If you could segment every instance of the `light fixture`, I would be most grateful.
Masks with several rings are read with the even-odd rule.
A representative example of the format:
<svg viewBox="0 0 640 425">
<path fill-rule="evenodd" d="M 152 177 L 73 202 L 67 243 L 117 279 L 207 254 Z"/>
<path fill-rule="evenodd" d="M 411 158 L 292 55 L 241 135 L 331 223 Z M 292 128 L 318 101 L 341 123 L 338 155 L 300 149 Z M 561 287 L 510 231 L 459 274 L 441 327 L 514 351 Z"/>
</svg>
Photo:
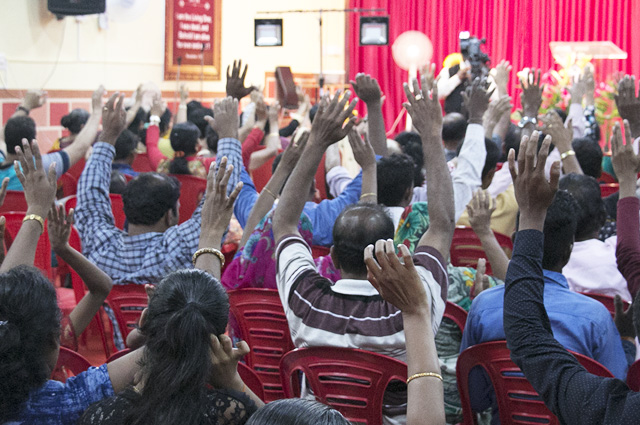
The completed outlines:
<svg viewBox="0 0 640 425">
<path fill-rule="evenodd" d="M 377 17 L 360 17 L 360 45 L 388 45 L 389 41 L 389 16 L 384 16 L 380 17 L 376 16 Z"/>
<path fill-rule="evenodd" d="M 274 46 L 283 46 L 283 19 L 254 19 L 255 31 L 255 46 L 261 47 Z"/>
</svg>

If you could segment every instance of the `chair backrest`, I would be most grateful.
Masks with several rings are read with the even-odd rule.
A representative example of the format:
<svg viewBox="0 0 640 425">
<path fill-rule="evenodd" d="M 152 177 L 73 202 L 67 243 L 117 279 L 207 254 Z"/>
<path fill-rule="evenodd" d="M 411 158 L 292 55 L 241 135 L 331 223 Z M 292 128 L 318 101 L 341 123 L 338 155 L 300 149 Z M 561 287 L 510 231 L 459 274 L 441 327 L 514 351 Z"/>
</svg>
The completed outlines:
<svg viewBox="0 0 640 425">
<path fill-rule="evenodd" d="M 51 259 L 52 259 L 51 248 L 47 228 L 45 223 L 44 231 L 38 240 L 35 256 L 34 266 L 39 269 L 52 281 L 54 277 L 53 270 Z M 15 239 L 23 222 L 25 216 L 25 212 L 8 212 L 2 213 L 6 220 L 4 240 L 7 251 Z"/>
<path fill-rule="evenodd" d="M 122 350 L 120 350 L 114 353 L 107 359 L 106 363 L 109 363 L 120 358 L 129 353 L 132 351 L 130 348 L 126 348 Z"/>
<path fill-rule="evenodd" d="M 443 317 L 451 320 L 459 327 L 461 331 L 464 331 L 468 314 L 463 308 L 454 303 L 447 301 Z"/>
<path fill-rule="evenodd" d="M 132 166 L 133 170 L 141 173 L 148 172 L 152 172 L 156 171 L 152 167 L 147 153 L 138 153 L 135 157 Z"/>
<path fill-rule="evenodd" d="M 114 285 L 110 293 L 107 298 L 107 302 L 113 311 L 121 333 L 123 340 L 126 340 L 127 335 L 135 328 L 142 312 L 148 306 L 148 298 L 143 285 L 139 284 L 130 284 L 126 285 Z"/>
<path fill-rule="evenodd" d="M 9 211 L 22 212 L 26 212 L 28 207 L 23 191 L 18 191 L 8 190 L 3 204 L 0 207 L 0 213 L 11 212 Z"/>
<path fill-rule="evenodd" d="M 258 193 L 264 188 L 270 179 L 272 175 L 272 167 L 275 157 L 268 160 L 260 167 L 254 170 L 250 171 L 251 178 Z"/>
<path fill-rule="evenodd" d="M 264 401 L 264 389 L 261 381 L 259 377 L 256 372 L 244 363 L 240 362 L 237 365 L 237 369 L 238 373 L 246 386 L 259 398 Z"/>
<path fill-rule="evenodd" d="M 558 420 L 547 407 L 516 365 L 511 361 L 510 354 L 505 341 L 493 341 L 472 346 L 461 353 L 458 359 L 456 367 L 457 382 L 462 406 L 465 425 L 471 425 L 476 423 L 476 416 L 471 408 L 469 393 L 469 372 L 476 366 L 482 367 L 488 374 L 496 394 L 500 416 L 500 421 L 502 425 L 517 424 L 559 424 Z M 611 373 L 603 366 L 594 360 L 576 353 L 572 353 L 577 359 L 590 373 L 605 377 L 612 377 Z"/>
<path fill-rule="evenodd" d="M 628 370 L 626 382 L 630 389 L 636 392 L 640 392 L 640 360 L 637 360 L 632 364 Z"/>
<path fill-rule="evenodd" d="M 602 170 L 600 178 L 599 177 L 598 182 L 604 183 L 607 184 L 614 183 L 618 183 L 616 179 L 610 174 Z"/>
<path fill-rule="evenodd" d="M 456 226 L 454 233 L 450 251 L 451 262 L 454 266 L 463 267 L 477 267 L 477 262 L 479 258 L 487 258 L 479 239 L 471 227 L 463 226 Z M 493 232 L 499 244 L 509 258 L 513 249 L 513 244 L 510 237 L 497 232 Z M 487 261 L 486 270 L 487 274 L 492 275 L 492 270 L 489 261 Z"/>
<path fill-rule="evenodd" d="M 609 196 L 619 191 L 619 183 L 607 183 L 603 184 L 600 184 L 601 193 L 601 197 L 604 198 Z"/>
<path fill-rule="evenodd" d="M 57 182 L 58 192 L 59 196 L 60 194 L 62 198 L 77 194 L 77 187 L 78 181 L 74 176 L 67 172 L 60 177 Z"/>
<path fill-rule="evenodd" d="M 328 255 L 330 254 L 330 248 L 322 246 L 314 245 L 311 246 L 313 259 L 314 258 L 316 258 Z"/>
<path fill-rule="evenodd" d="M 77 352 L 61 346 L 55 371 L 61 370 L 63 374 L 57 373 L 52 377 L 66 383 L 66 379 L 70 377 L 75 376 L 85 371 L 92 366 L 88 360 Z"/>
<path fill-rule="evenodd" d="M 242 337 L 251 346 L 251 351 L 245 358 L 247 365 L 252 368 L 258 375 L 263 384 L 266 402 L 282 398 L 284 394 L 282 388 L 279 369 L 282 356 L 294 348 L 291 338 L 288 324 L 277 290 L 269 289 L 242 289 L 229 291 L 230 312 L 237 323 Z"/>
<path fill-rule="evenodd" d="M 587 296 L 600 302 L 605 306 L 610 313 L 612 317 L 615 317 L 614 297 L 602 294 L 592 293 L 581 292 L 581 294 Z M 625 310 L 629 307 L 630 303 L 623 300 L 623 306 Z"/>
<path fill-rule="evenodd" d="M 310 388 L 317 400 L 329 405 L 342 413 L 349 421 L 374 425 L 382 424 L 382 408 L 385 389 L 392 380 L 407 382 L 407 365 L 390 357 L 358 349 L 331 347 L 310 347 L 297 349 L 286 354 L 281 361 L 281 374 L 285 397 L 300 397 L 299 372 L 304 374 Z"/>
<path fill-rule="evenodd" d="M 180 190 L 180 195 L 179 222 L 182 223 L 191 218 L 192 215 L 206 191 L 207 182 L 206 179 L 189 175 L 171 175 L 179 181 L 181 185 Z"/>
<path fill-rule="evenodd" d="M 72 166 L 67 170 L 67 173 L 71 176 L 77 181 L 79 180 L 82 173 L 86 164 L 86 159 L 82 158 L 79 160 Z"/>
<path fill-rule="evenodd" d="M 123 230 L 126 222 L 126 217 L 124 211 L 124 207 L 122 197 L 120 194 L 109 194 L 110 199 L 111 203 L 111 208 L 114 219 L 115 225 L 117 227 Z M 65 209 L 67 214 L 71 208 L 76 209 L 77 205 L 77 196 L 70 196 L 65 202 Z"/>
</svg>

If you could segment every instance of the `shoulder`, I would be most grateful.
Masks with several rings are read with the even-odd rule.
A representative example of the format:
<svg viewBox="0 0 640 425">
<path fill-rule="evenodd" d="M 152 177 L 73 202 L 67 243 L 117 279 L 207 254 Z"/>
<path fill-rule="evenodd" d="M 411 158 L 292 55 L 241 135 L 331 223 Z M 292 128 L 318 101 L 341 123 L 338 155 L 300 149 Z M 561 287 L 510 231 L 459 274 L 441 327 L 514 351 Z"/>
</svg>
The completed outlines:
<svg viewBox="0 0 640 425">
<path fill-rule="evenodd" d="M 207 392 L 207 398 L 209 401 L 209 418 L 214 423 L 219 424 L 230 423 L 237 424 L 244 423 L 257 409 L 255 404 L 244 392 L 240 392 L 230 389 L 217 389 Z"/>
<path fill-rule="evenodd" d="M 114 424 L 118 424 L 122 423 L 125 415 L 132 404 L 139 396 L 130 387 L 119 394 L 102 400 L 93 404 L 86 409 L 78 423 L 81 425 L 88 425 L 99 424 L 103 425 Z"/>
</svg>

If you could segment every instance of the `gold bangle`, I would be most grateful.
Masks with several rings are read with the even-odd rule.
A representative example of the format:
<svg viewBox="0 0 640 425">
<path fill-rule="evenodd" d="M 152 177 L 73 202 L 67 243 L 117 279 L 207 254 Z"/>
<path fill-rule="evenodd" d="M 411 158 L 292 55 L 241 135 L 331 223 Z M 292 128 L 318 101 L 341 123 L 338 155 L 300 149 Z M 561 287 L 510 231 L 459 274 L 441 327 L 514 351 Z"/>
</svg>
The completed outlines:
<svg viewBox="0 0 640 425">
<path fill-rule="evenodd" d="M 44 220 L 41 216 L 34 214 L 28 214 L 30 215 L 26 215 L 23 219 L 23 223 L 30 220 L 34 220 L 38 222 L 39 222 L 42 227 L 42 232 L 44 232 Z"/>
<path fill-rule="evenodd" d="M 562 160 L 566 159 L 569 156 L 575 156 L 576 154 L 574 150 L 568 150 L 560 155 L 561 159 Z"/>
<path fill-rule="evenodd" d="M 277 199 L 277 197 L 273 192 L 268 189 L 268 188 L 264 187 L 263 190 L 264 191 L 265 191 L 269 194 L 275 199 Z"/>
<path fill-rule="evenodd" d="M 192 260 L 194 267 L 197 259 L 200 255 L 205 254 L 213 254 L 218 257 L 219 260 L 221 264 L 221 267 L 224 267 L 225 263 L 225 259 L 224 255 L 220 250 L 213 248 L 201 248 L 196 251 L 193 255 Z"/>
<path fill-rule="evenodd" d="M 365 193 L 360 196 L 360 200 L 361 200 L 366 197 L 377 197 L 377 193 L 373 193 L 373 192 L 371 193 Z"/>
<path fill-rule="evenodd" d="M 413 380 L 418 378 L 427 377 L 433 377 L 438 379 L 443 382 L 443 379 L 441 375 L 437 373 L 430 372 L 426 372 L 424 373 L 417 373 L 409 377 L 406 381 L 407 385 Z"/>
</svg>

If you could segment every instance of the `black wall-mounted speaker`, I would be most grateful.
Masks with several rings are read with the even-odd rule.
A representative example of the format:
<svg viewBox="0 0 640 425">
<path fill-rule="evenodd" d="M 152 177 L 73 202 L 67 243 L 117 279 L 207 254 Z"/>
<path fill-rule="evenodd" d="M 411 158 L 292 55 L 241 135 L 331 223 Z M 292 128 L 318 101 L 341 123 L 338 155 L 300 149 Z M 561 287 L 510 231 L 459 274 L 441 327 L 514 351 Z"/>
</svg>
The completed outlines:
<svg viewBox="0 0 640 425">
<path fill-rule="evenodd" d="M 48 0 L 48 10 L 57 15 L 84 15 L 105 13 L 106 0 Z"/>
</svg>

